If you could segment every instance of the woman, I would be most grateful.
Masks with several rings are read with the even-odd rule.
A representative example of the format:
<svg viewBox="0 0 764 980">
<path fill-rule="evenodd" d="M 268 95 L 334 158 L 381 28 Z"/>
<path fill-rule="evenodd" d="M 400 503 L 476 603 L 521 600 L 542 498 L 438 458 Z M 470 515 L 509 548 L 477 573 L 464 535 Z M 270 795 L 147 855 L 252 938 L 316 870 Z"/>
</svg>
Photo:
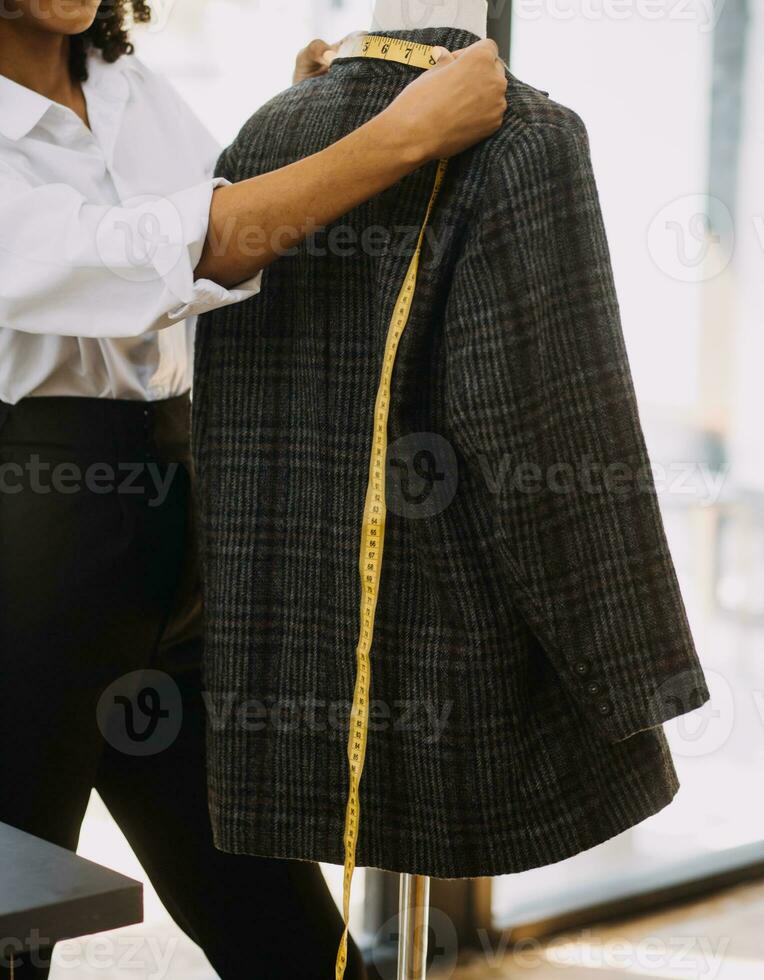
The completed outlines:
<svg viewBox="0 0 764 980">
<path fill-rule="evenodd" d="M 0 717 L 0 819 L 73 850 L 92 787 L 97 787 L 179 925 L 200 944 L 223 980 L 330 977 L 341 925 L 317 867 L 222 854 L 214 848 L 206 807 L 203 728 L 208 720 L 199 675 L 200 605 L 192 554 L 187 430 L 190 332 L 195 314 L 256 296 L 260 270 L 316 226 L 331 222 L 429 160 L 457 153 L 498 129 L 505 106 L 505 77 L 490 41 L 440 59 L 437 68 L 419 78 L 381 115 L 325 152 L 233 187 L 210 178 L 218 147 L 170 87 L 133 57 L 127 34 L 128 15 L 145 22 L 150 13 L 144 0 L 6 0 L 0 20 L 0 662 L 5 697 Z M 45 977 L 49 955 L 43 935 L 30 956 L 16 956 L 16 978 Z M 298 57 L 297 78 L 323 73 L 332 53 L 324 42 L 315 42 Z M 364 975 L 356 950 L 347 976 Z M 18 953 L 28 936 L 10 940 Z"/>
</svg>

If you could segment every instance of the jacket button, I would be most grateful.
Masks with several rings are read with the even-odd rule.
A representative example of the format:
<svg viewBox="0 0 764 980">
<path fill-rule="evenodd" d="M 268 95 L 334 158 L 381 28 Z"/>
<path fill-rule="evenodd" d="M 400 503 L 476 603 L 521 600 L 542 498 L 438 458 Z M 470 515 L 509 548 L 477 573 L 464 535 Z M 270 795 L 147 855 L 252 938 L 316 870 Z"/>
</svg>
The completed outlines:
<svg viewBox="0 0 764 980">
<path fill-rule="evenodd" d="M 582 660 L 575 664 L 575 673 L 581 677 L 586 677 L 590 673 L 591 667 L 589 661 Z"/>
<path fill-rule="evenodd" d="M 604 717 L 611 716 L 613 709 L 611 703 L 607 701 L 601 701 L 597 706 L 597 710 L 600 715 Z"/>
<path fill-rule="evenodd" d="M 587 684 L 586 690 L 588 694 L 593 697 L 597 696 L 601 691 L 602 689 L 600 684 L 594 681 Z"/>
</svg>

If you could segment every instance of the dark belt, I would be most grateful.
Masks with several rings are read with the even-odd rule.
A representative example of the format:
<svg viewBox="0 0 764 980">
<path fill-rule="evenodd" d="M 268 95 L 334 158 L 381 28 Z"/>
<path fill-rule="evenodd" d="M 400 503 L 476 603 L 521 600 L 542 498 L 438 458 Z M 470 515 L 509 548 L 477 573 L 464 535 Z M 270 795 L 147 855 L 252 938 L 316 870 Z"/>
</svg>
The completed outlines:
<svg viewBox="0 0 764 980">
<path fill-rule="evenodd" d="M 79 454 L 103 453 L 110 458 L 126 457 L 139 453 L 170 461 L 189 462 L 190 396 L 186 394 L 166 400 L 145 402 L 135 400 L 65 397 L 27 397 L 13 406 L 0 401 L 0 446 L 45 446 L 71 450 Z"/>
</svg>

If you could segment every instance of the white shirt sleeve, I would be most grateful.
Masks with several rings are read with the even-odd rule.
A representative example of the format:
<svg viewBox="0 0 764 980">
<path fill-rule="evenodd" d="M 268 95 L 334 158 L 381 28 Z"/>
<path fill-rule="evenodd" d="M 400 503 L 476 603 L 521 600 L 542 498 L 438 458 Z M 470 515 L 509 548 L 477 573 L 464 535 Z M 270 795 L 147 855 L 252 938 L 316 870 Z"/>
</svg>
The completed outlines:
<svg viewBox="0 0 764 980">
<path fill-rule="evenodd" d="M 35 186 L 9 167 L 0 170 L 0 325 L 28 333 L 100 338 L 130 337 L 166 327 L 186 318 L 247 299 L 260 291 L 261 274 L 229 290 L 208 279 L 194 280 L 194 270 L 202 254 L 209 223 L 210 202 L 214 188 L 228 182 L 215 178 L 164 197 L 141 198 L 115 206 L 90 204 L 74 189 L 62 183 Z"/>
</svg>

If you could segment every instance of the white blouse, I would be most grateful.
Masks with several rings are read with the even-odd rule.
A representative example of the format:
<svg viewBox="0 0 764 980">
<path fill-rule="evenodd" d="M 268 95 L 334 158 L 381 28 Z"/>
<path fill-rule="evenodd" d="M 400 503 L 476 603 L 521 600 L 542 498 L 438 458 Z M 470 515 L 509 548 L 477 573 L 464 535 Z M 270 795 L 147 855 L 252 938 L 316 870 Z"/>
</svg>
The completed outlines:
<svg viewBox="0 0 764 980">
<path fill-rule="evenodd" d="M 23 397 L 56 395 L 155 400 L 182 394 L 190 388 L 193 327 L 197 314 L 252 297 L 260 290 L 260 275 L 230 291 L 211 281 L 193 278 L 208 229 L 212 189 L 227 182 L 211 177 L 219 150 L 214 140 L 168 82 L 148 70 L 135 56 L 126 55 L 110 66 L 94 53 L 89 59 L 89 79 L 84 85 L 91 130 L 72 111 L 0 75 L 0 400 L 14 404 Z"/>
</svg>

